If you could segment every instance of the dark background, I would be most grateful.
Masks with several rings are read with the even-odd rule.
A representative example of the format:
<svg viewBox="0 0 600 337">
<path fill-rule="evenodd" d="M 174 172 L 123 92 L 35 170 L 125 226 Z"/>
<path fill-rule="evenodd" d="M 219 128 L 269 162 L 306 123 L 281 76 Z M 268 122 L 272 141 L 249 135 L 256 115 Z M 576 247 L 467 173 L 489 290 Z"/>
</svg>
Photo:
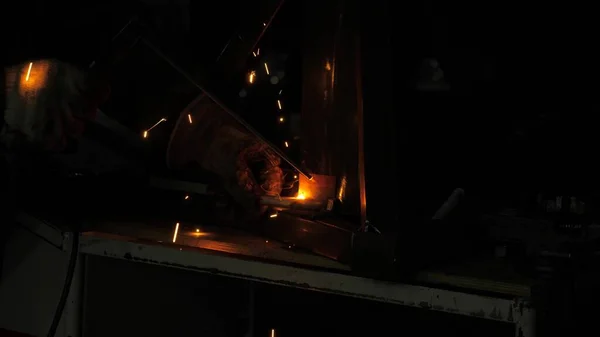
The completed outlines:
<svg viewBox="0 0 600 337">
<path fill-rule="evenodd" d="M 552 190 L 595 197 L 597 186 L 596 142 L 597 80 L 595 33 L 598 28 L 589 8 L 574 6 L 515 4 L 502 2 L 462 3 L 423 1 L 396 3 L 381 1 L 362 3 L 360 27 L 371 33 L 364 40 L 365 123 L 367 163 L 367 186 L 377 186 L 370 195 L 378 216 L 401 200 L 440 199 L 455 187 L 462 187 L 481 200 L 487 200 L 495 207 L 525 207 L 540 190 Z M 246 118 L 276 144 L 295 135 L 287 127 L 278 126 L 272 87 L 262 83 L 245 102 L 238 97 L 248 69 L 256 66 L 250 56 L 243 62 L 228 60 L 215 65 L 220 52 L 232 37 L 245 41 L 257 35 L 277 4 L 273 1 L 192 3 L 186 11 L 174 3 L 90 1 L 74 3 L 65 1 L 47 2 L 25 1 L 3 5 L 5 57 L 8 63 L 44 56 L 56 57 L 85 66 L 109 49 L 110 39 L 135 13 L 142 17 L 158 46 Z M 132 83 L 119 91 L 119 81 L 114 81 L 112 108 L 106 111 L 139 132 L 165 115 L 176 116 L 197 91 L 178 79 L 167 78 L 153 60 L 113 74 L 114 78 L 128 77 Z M 300 112 L 301 51 L 310 53 L 300 40 L 299 1 L 288 1 L 264 38 L 262 48 L 272 57 L 286 54 L 285 105 L 288 113 Z M 441 92 L 423 92 L 415 89 L 423 58 L 436 58 L 451 90 Z M 144 83 L 160 83 L 175 90 L 172 101 L 165 98 L 162 106 L 151 102 L 158 97 L 152 90 L 138 89 L 134 96 L 130 88 Z M 141 109 L 130 101 L 156 106 L 155 111 Z M 159 131 L 168 134 L 171 124 Z M 117 102 L 124 95 L 130 102 Z M 395 219 L 385 215 L 380 222 Z"/>
</svg>

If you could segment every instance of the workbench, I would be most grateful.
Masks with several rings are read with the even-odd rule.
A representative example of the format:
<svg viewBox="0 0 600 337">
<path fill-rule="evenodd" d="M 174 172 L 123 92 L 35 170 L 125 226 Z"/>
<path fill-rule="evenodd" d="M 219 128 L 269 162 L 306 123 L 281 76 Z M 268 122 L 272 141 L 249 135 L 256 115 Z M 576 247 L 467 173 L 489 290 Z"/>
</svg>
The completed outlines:
<svg viewBox="0 0 600 337">
<path fill-rule="evenodd" d="M 128 222 L 109 222 L 96 224 L 94 230 L 80 233 L 79 252 L 83 258 L 98 256 L 103 258 L 123 260 L 232 278 L 358 298 L 416 308 L 514 324 L 515 336 L 535 337 L 535 311 L 529 303 L 530 285 L 526 282 L 492 280 L 474 276 L 472 271 L 460 274 L 460 270 L 473 270 L 468 265 L 456 268 L 456 273 L 439 270 L 424 271 L 410 284 L 382 281 L 354 276 L 349 266 L 288 245 L 236 230 L 205 227 L 180 222 L 175 235 L 175 224 L 153 224 L 132 221 Z M 85 306 L 85 273 L 78 267 L 63 320 L 63 330 L 66 336 L 80 336 L 81 308 Z M 70 235 L 50 224 L 27 214 L 21 213 L 18 218 L 19 223 L 48 244 L 65 250 L 69 248 Z"/>
</svg>

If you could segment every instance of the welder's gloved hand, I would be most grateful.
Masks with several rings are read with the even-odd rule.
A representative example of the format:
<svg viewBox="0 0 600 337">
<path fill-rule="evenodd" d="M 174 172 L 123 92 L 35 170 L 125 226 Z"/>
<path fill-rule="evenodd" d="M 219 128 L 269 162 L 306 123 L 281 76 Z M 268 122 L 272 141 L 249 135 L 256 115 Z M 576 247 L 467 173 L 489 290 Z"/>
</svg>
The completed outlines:
<svg viewBox="0 0 600 337">
<path fill-rule="evenodd" d="M 191 163 L 195 163 L 202 169 L 213 173 L 219 176 L 221 185 L 227 192 L 244 210 L 248 218 L 258 218 L 264 211 L 259 204 L 262 196 L 277 196 L 282 192 L 283 178 L 279 156 L 266 145 L 244 128 L 216 103 L 205 96 L 201 96 L 186 108 L 175 128 L 172 135 L 167 154 L 167 162 L 170 168 L 177 169 L 185 167 Z M 189 123 L 189 116 L 193 116 L 193 123 Z"/>
<path fill-rule="evenodd" d="M 6 107 L 4 113 L 4 126 L 0 134 L 0 141 L 8 148 L 12 150 L 26 149 L 56 152 L 62 152 L 67 148 L 68 144 L 80 138 L 86 122 L 94 118 L 98 105 L 102 100 L 107 98 L 108 91 L 107 86 L 100 86 L 85 72 L 72 65 L 56 60 L 39 60 L 11 67 L 6 70 Z"/>
</svg>

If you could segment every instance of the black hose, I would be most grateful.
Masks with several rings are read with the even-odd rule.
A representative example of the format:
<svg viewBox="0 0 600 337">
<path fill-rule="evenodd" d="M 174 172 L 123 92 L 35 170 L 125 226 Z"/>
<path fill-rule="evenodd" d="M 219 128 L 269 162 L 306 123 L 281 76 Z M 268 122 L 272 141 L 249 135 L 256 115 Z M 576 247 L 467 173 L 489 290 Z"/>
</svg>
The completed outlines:
<svg viewBox="0 0 600 337">
<path fill-rule="evenodd" d="M 67 270 L 65 282 L 63 288 L 53 320 L 47 335 L 49 337 L 54 337 L 59 324 L 66 304 L 73 279 L 75 271 L 76 264 L 79 251 L 79 232 L 73 232 L 72 244 L 68 267 Z"/>
</svg>

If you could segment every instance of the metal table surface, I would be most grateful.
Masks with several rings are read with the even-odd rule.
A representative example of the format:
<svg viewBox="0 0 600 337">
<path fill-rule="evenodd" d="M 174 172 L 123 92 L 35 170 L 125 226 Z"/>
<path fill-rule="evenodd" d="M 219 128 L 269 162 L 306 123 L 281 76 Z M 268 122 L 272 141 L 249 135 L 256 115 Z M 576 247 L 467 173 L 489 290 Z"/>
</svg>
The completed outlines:
<svg viewBox="0 0 600 337">
<path fill-rule="evenodd" d="M 535 336 L 535 312 L 526 295 L 526 284 L 515 284 L 490 280 L 491 284 L 499 290 L 499 295 L 483 295 L 471 293 L 465 288 L 476 283 L 473 277 L 447 274 L 441 271 L 424 272 L 419 277 L 441 286 L 415 285 L 376 280 L 352 275 L 349 267 L 338 262 L 290 247 L 282 243 L 264 239 L 258 236 L 234 230 L 198 226 L 181 222 L 174 242 L 174 225 L 151 227 L 142 222 L 107 222 L 96 225 L 95 230 L 81 233 L 80 242 L 80 254 L 125 260 L 222 276 L 359 298 L 448 313 L 515 324 L 515 336 Z M 448 290 L 443 288 L 454 283 L 466 290 Z M 21 222 L 34 223 L 33 217 L 21 217 Z M 515 289 L 514 295 L 506 295 Z M 38 221 L 37 228 L 43 228 Z"/>
</svg>

